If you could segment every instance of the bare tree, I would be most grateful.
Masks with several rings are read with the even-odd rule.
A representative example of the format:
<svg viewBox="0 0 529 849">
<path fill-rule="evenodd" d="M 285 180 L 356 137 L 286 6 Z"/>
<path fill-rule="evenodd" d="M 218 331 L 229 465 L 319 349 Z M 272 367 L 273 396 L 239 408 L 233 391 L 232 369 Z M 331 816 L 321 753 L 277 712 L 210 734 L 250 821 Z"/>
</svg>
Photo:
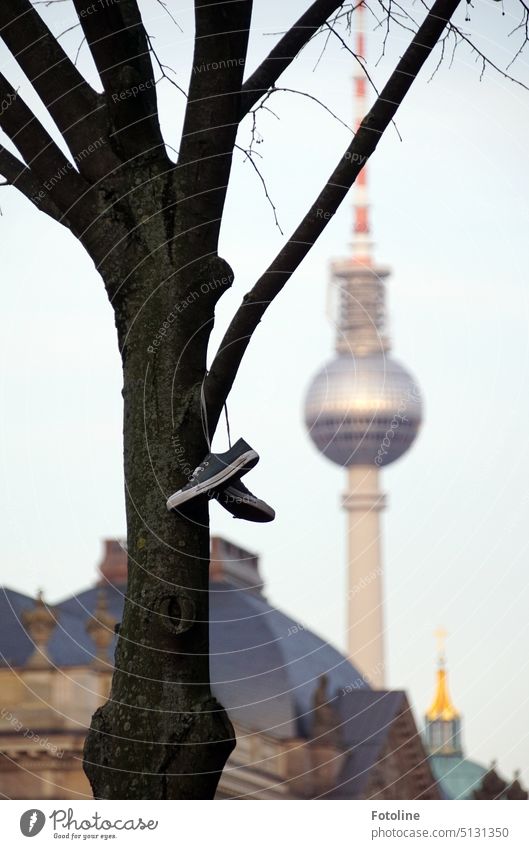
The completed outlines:
<svg viewBox="0 0 529 849">
<path fill-rule="evenodd" d="M 4 75 L 0 75 L 0 127 L 20 153 L 0 147 L 0 174 L 35 206 L 71 231 L 92 259 L 104 283 L 114 314 L 123 367 L 124 443 L 129 580 L 110 698 L 94 715 L 85 750 L 85 769 L 96 797 L 149 799 L 212 798 L 227 758 L 235 745 L 233 728 L 222 706 L 213 698 L 209 685 L 208 602 L 209 532 L 207 506 L 194 524 L 166 512 L 164 498 L 186 480 L 182 464 L 175 464 L 175 446 L 184 451 L 188 468 L 197 465 L 208 451 L 206 431 L 211 437 L 251 336 L 267 308 L 308 253 L 376 147 L 421 68 L 440 40 L 444 51 L 447 25 L 461 0 L 436 0 L 418 27 L 394 0 L 379 3 L 387 19 L 410 29 L 407 49 L 310 209 L 270 265 L 245 296 L 207 373 L 206 359 L 216 303 L 235 278 L 229 263 L 218 254 L 219 235 L 239 124 L 275 87 L 280 77 L 302 49 L 322 29 L 334 33 L 338 18 L 354 19 L 354 6 L 331 0 L 315 0 L 248 78 L 244 78 L 253 0 L 195 0 L 194 68 L 214 66 L 214 72 L 190 73 L 178 160 L 171 158 L 160 129 L 152 43 L 146 31 L 137 0 L 72 0 L 79 24 L 100 77 L 99 92 L 88 83 L 30 0 L 1 0 L 0 36 L 48 111 L 69 152 L 67 156 Z M 466 36 L 451 28 L 455 40 Z"/>
</svg>

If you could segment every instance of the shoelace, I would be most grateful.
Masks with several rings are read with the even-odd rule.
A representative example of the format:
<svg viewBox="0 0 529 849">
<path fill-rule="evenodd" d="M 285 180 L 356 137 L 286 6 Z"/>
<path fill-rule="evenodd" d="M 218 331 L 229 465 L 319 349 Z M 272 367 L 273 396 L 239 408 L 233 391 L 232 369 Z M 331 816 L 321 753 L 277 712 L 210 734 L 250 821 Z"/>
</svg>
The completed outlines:
<svg viewBox="0 0 529 849">
<path fill-rule="evenodd" d="M 209 461 L 205 461 L 204 463 L 196 467 L 196 468 L 191 476 L 190 481 L 194 479 L 198 474 L 204 471 L 207 466 L 209 466 Z"/>
</svg>

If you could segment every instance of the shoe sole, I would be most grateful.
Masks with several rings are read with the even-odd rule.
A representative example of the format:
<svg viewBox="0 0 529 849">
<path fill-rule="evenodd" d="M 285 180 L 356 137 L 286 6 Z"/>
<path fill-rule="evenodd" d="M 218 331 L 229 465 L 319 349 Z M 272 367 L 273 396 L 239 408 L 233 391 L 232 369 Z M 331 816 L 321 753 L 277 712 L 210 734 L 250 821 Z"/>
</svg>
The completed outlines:
<svg viewBox="0 0 529 849">
<path fill-rule="evenodd" d="M 222 493 L 214 496 L 221 506 L 235 518 L 255 522 L 267 522 L 272 521 L 275 517 L 275 511 L 264 502 L 257 498 L 252 502 L 246 500 L 247 496 L 241 495 L 237 495 L 237 490 L 226 487 Z"/>
<path fill-rule="evenodd" d="M 179 505 L 202 494 L 210 491 L 220 484 L 224 483 L 236 474 L 241 476 L 249 471 L 255 466 L 259 459 L 259 455 L 254 450 L 250 450 L 238 458 L 215 475 L 192 489 L 175 493 L 167 500 L 166 505 L 168 511 L 172 510 Z"/>
</svg>

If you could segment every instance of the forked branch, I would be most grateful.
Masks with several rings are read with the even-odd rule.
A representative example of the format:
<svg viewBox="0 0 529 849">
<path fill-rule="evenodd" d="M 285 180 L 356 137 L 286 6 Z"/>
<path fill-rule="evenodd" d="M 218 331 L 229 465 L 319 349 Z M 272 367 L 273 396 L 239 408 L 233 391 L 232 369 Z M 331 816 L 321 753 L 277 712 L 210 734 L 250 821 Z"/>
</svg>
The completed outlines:
<svg viewBox="0 0 529 849">
<path fill-rule="evenodd" d="M 86 0 L 73 0 L 82 28 L 100 77 L 104 90 L 104 99 L 112 128 L 112 146 L 123 160 L 141 155 L 167 159 L 158 117 L 156 89 L 148 39 L 136 0 L 128 0 L 98 5 L 91 14 L 86 14 Z"/>
<path fill-rule="evenodd" d="M 370 111 L 363 120 L 355 136 L 312 206 L 281 251 L 244 299 L 234 316 L 221 343 L 206 381 L 205 388 L 210 433 L 214 432 L 223 405 L 230 391 L 244 354 L 254 332 L 268 307 L 306 256 L 347 194 L 365 163 L 375 150 L 382 135 L 396 113 L 411 85 L 440 38 L 446 26 L 461 0 L 436 0 Z"/>
<path fill-rule="evenodd" d="M 2 106 L 0 113 L 0 127 L 16 147 L 35 177 L 35 181 L 41 181 L 38 197 L 47 194 L 57 207 L 65 210 L 69 209 L 88 187 L 58 146 L 18 93 L 0 72 L 0 99 Z M 43 189 L 44 184 L 48 185 L 50 189 Z"/>
<path fill-rule="evenodd" d="M 260 65 L 243 84 L 240 105 L 239 121 L 243 118 L 263 95 L 274 86 L 279 78 L 313 36 L 326 22 L 333 13 L 343 5 L 343 0 L 315 0 L 307 10 L 283 36 Z"/>
<path fill-rule="evenodd" d="M 0 172 L 4 179 L 3 185 L 12 186 L 16 188 L 39 209 L 57 221 L 68 227 L 67 219 L 56 206 L 49 196 L 45 195 L 43 199 L 39 201 L 39 195 L 42 189 L 41 185 L 29 168 L 8 150 L 0 146 Z"/>
<path fill-rule="evenodd" d="M 28 78 L 59 129 L 74 156 L 94 137 L 94 128 L 98 122 L 98 111 L 102 105 L 100 97 L 86 81 L 57 41 L 29 0 L 3 0 L 0 4 L 0 36 Z"/>
</svg>

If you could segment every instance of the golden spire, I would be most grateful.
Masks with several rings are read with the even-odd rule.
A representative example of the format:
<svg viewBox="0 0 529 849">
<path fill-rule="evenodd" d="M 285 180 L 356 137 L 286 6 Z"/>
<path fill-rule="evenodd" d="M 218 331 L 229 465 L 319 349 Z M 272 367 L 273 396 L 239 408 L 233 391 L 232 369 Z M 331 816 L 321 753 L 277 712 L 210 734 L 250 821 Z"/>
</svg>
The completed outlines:
<svg viewBox="0 0 529 849">
<path fill-rule="evenodd" d="M 459 717 L 459 714 L 452 702 L 448 689 L 447 676 L 447 672 L 445 666 L 445 656 L 444 652 L 447 633 L 444 629 L 438 628 L 435 633 L 438 645 L 438 664 L 436 690 L 433 701 L 426 713 L 427 720 L 432 721 L 439 720 L 450 721 Z"/>
</svg>

